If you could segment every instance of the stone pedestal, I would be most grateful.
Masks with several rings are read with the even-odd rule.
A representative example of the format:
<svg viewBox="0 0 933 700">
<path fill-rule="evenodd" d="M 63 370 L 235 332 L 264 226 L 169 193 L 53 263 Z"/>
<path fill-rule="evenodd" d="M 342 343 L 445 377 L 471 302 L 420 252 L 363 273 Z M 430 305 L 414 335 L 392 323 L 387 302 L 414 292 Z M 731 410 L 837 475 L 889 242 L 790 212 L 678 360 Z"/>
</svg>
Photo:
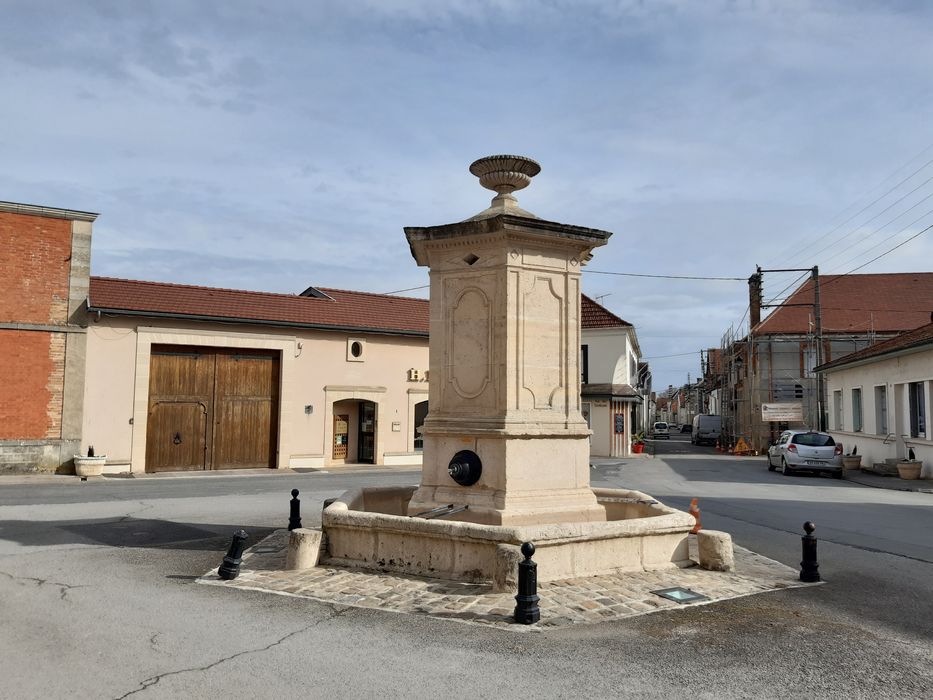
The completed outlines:
<svg viewBox="0 0 933 700">
<path fill-rule="evenodd" d="M 540 168 L 534 161 L 512 156 L 496 156 L 478 161 L 470 167 L 484 185 L 499 192 L 491 207 L 467 221 L 434 227 L 404 229 L 417 264 L 430 267 L 430 379 L 429 412 L 423 427 L 424 444 L 422 480 L 409 505 L 411 515 L 449 504 L 470 506 L 455 518 L 484 524 L 515 525 L 604 521 L 605 514 L 589 487 L 589 430 L 580 412 L 580 270 L 594 248 L 606 243 L 611 233 L 542 220 L 519 208 L 511 191 L 525 186 Z M 483 465 L 479 480 L 462 486 L 448 473 L 452 458 L 464 449 L 475 453 Z"/>
</svg>

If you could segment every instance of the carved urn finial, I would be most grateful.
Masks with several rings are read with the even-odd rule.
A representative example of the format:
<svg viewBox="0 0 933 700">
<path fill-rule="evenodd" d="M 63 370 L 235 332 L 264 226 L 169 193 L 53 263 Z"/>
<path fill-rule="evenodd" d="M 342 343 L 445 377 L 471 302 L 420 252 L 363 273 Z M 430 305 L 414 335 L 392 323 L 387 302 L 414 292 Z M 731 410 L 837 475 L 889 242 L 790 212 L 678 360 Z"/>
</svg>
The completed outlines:
<svg viewBox="0 0 933 700">
<path fill-rule="evenodd" d="M 470 172 L 478 177 L 482 186 L 497 193 L 488 209 L 471 218 L 482 219 L 504 213 L 535 218 L 536 216 L 518 207 L 517 200 L 512 193 L 529 185 L 532 178 L 540 172 L 541 168 L 537 162 L 527 157 L 511 155 L 494 155 L 475 160 L 470 167 Z"/>
</svg>

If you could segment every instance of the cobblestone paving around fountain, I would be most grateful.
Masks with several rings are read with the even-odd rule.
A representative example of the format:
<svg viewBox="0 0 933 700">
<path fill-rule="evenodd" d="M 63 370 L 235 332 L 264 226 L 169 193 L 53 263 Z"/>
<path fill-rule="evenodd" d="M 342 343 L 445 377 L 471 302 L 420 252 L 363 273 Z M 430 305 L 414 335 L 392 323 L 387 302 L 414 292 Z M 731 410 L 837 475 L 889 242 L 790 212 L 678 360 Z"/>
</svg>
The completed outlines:
<svg viewBox="0 0 933 700">
<path fill-rule="evenodd" d="M 740 547 L 735 547 L 736 573 L 711 572 L 697 567 L 599 576 L 539 584 L 541 620 L 537 625 L 516 625 L 511 618 L 515 604 L 514 593 L 495 592 L 490 585 L 455 582 L 390 573 L 366 572 L 324 565 L 303 571 L 284 571 L 288 530 L 278 530 L 244 553 L 240 576 L 232 581 L 221 580 L 214 569 L 198 579 L 198 583 L 266 592 L 311 599 L 336 605 L 376 609 L 400 613 L 417 614 L 521 632 L 533 632 L 579 624 L 589 624 L 627 618 L 659 611 L 679 609 L 687 606 L 657 596 L 650 591 L 682 586 L 708 597 L 710 603 L 770 591 L 816 585 L 799 582 L 797 570 Z M 691 555 L 696 560 L 695 538 L 691 537 Z"/>
</svg>

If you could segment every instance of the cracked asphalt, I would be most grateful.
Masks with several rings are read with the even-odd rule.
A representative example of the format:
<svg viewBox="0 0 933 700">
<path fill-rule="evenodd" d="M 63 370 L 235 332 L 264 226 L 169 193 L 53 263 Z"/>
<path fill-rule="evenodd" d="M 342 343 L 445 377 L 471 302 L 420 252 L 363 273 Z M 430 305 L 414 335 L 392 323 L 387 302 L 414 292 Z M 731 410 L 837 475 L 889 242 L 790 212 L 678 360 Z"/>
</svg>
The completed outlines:
<svg viewBox="0 0 933 700">
<path fill-rule="evenodd" d="M 793 566 L 800 558 L 799 525 L 808 518 L 817 522 L 824 586 L 775 592 L 604 624 L 521 635 L 434 619 L 194 584 L 195 577 L 220 563 L 234 529 L 245 527 L 254 542 L 287 522 L 289 489 L 300 488 L 305 526 L 319 522 L 320 502 L 352 486 L 414 483 L 417 472 L 319 473 L 240 477 L 80 481 L 63 479 L 31 484 L 0 484 L 0 697 L 6 698 L 369 697 L 537 697 L 850 698 L 928 698 L 933 677 L 933 495 L 885 491 L 827 479 L 785 478 L 754 461 L 723 457 L 673 442 L 654 459 L 600 461 L 593 470 L 593 485 L 630 485 L 681 508 L 697 495 L 705 526 L 731 531 L 738 544 Z"/>
</svg>

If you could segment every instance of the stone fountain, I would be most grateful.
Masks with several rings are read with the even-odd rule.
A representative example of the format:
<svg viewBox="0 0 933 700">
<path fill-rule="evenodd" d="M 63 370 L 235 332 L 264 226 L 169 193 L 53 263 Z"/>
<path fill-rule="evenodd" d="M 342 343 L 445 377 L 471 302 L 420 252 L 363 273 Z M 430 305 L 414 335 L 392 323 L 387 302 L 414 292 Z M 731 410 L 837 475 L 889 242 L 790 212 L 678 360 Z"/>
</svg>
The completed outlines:
<svg viewBox="0 0 933 700">
<path fill-rule="evenodd" d="M 430 269 L 430 353 L 429 413 L 425 421 L 422 476 L 418 487 L 358 489 L 347 493 L 325 508 L 322 519 L 327 541 L 324 563 L 394 571 L 466 581 L 493 581 L 500 587 L 510 586 L 522 541 L 534 541 L 540 581 L 607 573 L 690 565 L 687 536 L 695 521 L 689 514 L 669 508 L 640 492 L 589 487 L 589 430 L 580 411 L 580 271 L 595 248 L 606 244 L 612 233 L 544 220 L 520 208 L 513 192 L 528 186 L 541 167 L 528 157 L 500 155 L 475 160 L 470 169 L 483 186 L 496 192 L 489 208 L 462 222 L 430 227 L 406 227 L 405 231 L 415 262 Z"/>
</svg>

